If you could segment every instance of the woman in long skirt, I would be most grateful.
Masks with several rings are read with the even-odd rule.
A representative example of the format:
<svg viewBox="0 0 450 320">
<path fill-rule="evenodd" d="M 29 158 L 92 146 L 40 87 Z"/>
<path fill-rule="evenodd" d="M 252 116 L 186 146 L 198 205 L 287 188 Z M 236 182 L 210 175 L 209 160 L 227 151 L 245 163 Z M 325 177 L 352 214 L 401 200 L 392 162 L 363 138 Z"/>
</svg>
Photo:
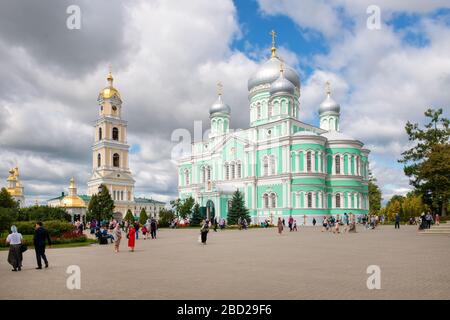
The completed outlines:
<svg viewBox="0 0 450 320">
<path fill-rule="evenodd" d="M 11 228 L 12 233 L 7 236 L 6 242 L 10 245 L 8 257 L 8 261 L 12 266 L 13 267 L 12 271 L 21 271 L 22 263 L 22 258 L 23 260 L 21 248 L 22 242 L 22 234 L 18 233 L 17 229 L 15 225 L 11 226 Z"/>
<path fill-rule="evenodd" d="M 278 232 L 281 236 L 283 230 L 283 226 L 281 218 L 279 216 L 277 225 L 278 227 Z"/>
<path fill-rule="evenodd" d="M 201 233 L 201 242 L 205 245 L 206 245 L 207 237 L 207 235 L 209 231 L 209 221 L 207 220 L 205 221 L 203 221 L 202 226 L 200 231 Z"/>
<path fill-rule="evenodd" d="M 130 224 L 128 233 L 127 238 L 128 236 L 128 247 L 129 247 L 131 252 L 134 252 L 135 243 L 136 239 L 136 232 L 134 227 L 133 224 Z"/>
<path fill-rule="evenodd" d="M 114 244 L 115 252 L 118 253 L 119 251 L 120 244 L 122 236 L 122 233 L 121 228 L 119 223 L 116 223 L 115 227 L 113 230 Z"/>
</svg>

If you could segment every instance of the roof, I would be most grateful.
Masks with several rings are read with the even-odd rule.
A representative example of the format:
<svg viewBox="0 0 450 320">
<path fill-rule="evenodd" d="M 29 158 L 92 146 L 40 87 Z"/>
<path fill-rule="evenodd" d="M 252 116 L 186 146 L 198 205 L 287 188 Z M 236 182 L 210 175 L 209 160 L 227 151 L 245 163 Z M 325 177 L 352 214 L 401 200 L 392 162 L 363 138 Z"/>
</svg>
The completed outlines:
<svg viewBox="0 0 450 320">
<path fill-rule="evenodd" d="M 135 203 L 142 203 L 157 204 L 164 205 L 167 203 L 159 201 L 152 199 L 143 198 L 139 197 L 135 197 L 134 200 Z"/>
</svg>

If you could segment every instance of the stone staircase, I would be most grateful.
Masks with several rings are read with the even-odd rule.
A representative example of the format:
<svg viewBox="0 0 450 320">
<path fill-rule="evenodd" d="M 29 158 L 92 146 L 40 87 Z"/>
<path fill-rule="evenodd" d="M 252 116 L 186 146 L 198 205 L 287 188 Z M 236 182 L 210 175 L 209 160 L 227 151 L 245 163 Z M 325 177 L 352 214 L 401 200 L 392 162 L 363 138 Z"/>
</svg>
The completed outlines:
<svg viewBox="0 0 450 320">
<path fill-rule="evenodd" d="M 429 235 L 450 235 L 450 223 L 442 223 L 438 226 L 434 225 L 429 229 L 426 229 L 419 232 L 420 234 Z"/>
</svg>

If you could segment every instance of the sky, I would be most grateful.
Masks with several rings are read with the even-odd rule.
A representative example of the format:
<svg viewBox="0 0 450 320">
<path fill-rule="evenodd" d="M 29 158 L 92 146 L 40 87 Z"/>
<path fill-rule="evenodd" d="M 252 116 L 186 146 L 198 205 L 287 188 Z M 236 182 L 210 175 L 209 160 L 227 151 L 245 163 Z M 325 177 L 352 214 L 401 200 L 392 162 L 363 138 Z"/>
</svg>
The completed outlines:
<svg viewBox="0 0 450 320">
<path fill-rule="evenodd" d="M 325 82 L 330 80 L 334 99 L 341 103 L 341 131 L 361 141 L 371 150 L 370 165 L 386 200 L 395 194 L 405 194 L 411 188 L 398 160 L 402 151 L 411 146 L 404 129 L 406 121 L 423 123 L 426 108 L 442 108 L 448 117 L 450 96 L 450 1 L 384 0 L 244 0 L 164 0 L 95 0 L 1 0 L 0 5 L 0 186 L 5 186 L 9 168 L 19 165 L 28 204 L 41 203 L 66 191 L 71 177 L 75 177 L 80 195 L 86 192 L 86 183 L 92 172 L 91 149 L 98 110 L 97 97 L 100 90 L 107 85 L 106 76 L 111 64 L 116 86 L 123 98 L 123 116 L 128 122 L 128 142 L 131 147 L 130 166 L 136 181 L 135 195 L 168 201 L 177 197 L 176 163 L 170 157 L 176 141 L 171 141 L 174 130 L 185 129 L 192 133 L 195 121 L 202 121 L 203 131 L 209 128 L 208 109 L 215 100 L 217 81 L 223 82 L 224 99 L 231 107 L 231 127 L 246 129 L 249 125 L 247 79 L 269 57 L 271 42 L 270 31 L 275 29 L 278 54 L 299 72 L 301 79 L 300 120 L 318 126 L 318 108 L 325 95 Z M 71 4 L 80 7 L 80 29 L 67 29 L 67 9 Z M 377 5 L 381 27 L 372 28 L 374 10 L 370 5 Z"/>
</svg>

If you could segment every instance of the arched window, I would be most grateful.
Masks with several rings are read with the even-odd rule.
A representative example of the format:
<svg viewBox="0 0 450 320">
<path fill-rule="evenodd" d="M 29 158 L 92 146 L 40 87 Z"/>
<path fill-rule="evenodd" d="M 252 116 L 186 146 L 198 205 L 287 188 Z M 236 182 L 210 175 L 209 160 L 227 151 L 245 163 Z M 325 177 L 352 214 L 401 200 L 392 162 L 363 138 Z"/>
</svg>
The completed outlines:
<svg viewBox="0 0 450 320">
<path fill-rule="evenodd" d="M 335 160 L 335 170 L 336 174 L 341 174 L 341 169 L 340 171 L 341 164 L 340 166 L 341 162 L 341 157 L 338 155 L 336 155 Z"/>
<path fill-rule="evenodd" d="M 185 170 L 184 172 L 185 178 L 185 185 L 189 185 L 190 184 L 189 177 L 189 170 Z"/>
<path fill-rule="evenodd" d="M 306 163 L 307 168 L 307 172 L 311 172 L 312 165 L 311 156 L 311 152 L 309 152 L 311 151 L 307 152 L 307 165 Z"/>
<path fill-rule="evenodd" d="M 112 130 L 112 139 L 116 141 L 120 140 L 119 139 L 119 132 L 118 128 L 114 127 Z"/>
<path fill-rule="evenodd" d="M 269 173 L 269 166 L 268 157 L 264 157 L 263 160 L 263 176 L 267 176 Z"/>
<path fill-rule="evenodd" d="M 265 208 L 269 208 L 269 198 L 268 194 L 264 194 L 263 197 L 263 207 Z"/>
<path fill-rule="evenodd" d="M 271 169 L 271 173 L 273 176 L 276 172 L 276 164 L 275 157 L 273 154 L 270 158 L 271 164 L 270 162 Z"/>
<path fill-rule="evenodd" d="M 312 194 L 310 191 L 307 195 L 307 206 L 308 208 L 312 208 Z"/>
<path fill-rule="evenodd" d="M 241 164 L 239 161 L 236 165 L 236 175 L 239 180 L 242 176 L 241 168 Z"/>
<path fill-rule="evenodd" d="M 98 132 L 99 138 L 98 137 L 99 141 L 102 140 L 102 127 L 101 129 L 100 127 Z"/>
<path fill-rule="evenodd" d="M 276 208 L 276 195 L 275 193 L 271 193 L 270 197 L 271 199 L 270 198 L 271 202 L 271 208 Z"/>
<path fill-rule="evenodd" d="M 336 208 L 341 208 L 341 197 L 339 193 L 337 194 L 336 195 Z"/>
<path fill-rule="evenodd" d="M 101 165 L 101 154 L 99 153 L 97 157 L 97 166 L 100 167 Z"/>
<path fill-rule="evenodd" d="M 261 117 L 261 106 L 259 102 L 257 105 L 257 119 L 260 119 Z"/>
<path fill-rule="evenodd" d="M 115 153 L 113 156 L 113 166 L 115 167 L 119 167 L 120 165 L 120 159 L 119 154 Z"/>
</svg>

